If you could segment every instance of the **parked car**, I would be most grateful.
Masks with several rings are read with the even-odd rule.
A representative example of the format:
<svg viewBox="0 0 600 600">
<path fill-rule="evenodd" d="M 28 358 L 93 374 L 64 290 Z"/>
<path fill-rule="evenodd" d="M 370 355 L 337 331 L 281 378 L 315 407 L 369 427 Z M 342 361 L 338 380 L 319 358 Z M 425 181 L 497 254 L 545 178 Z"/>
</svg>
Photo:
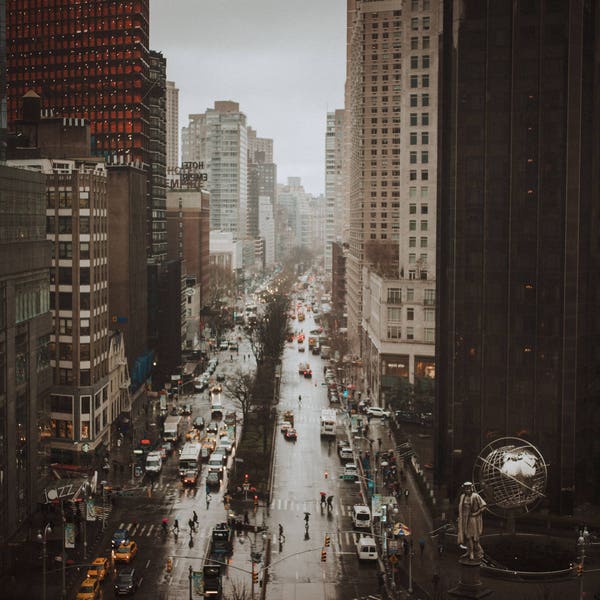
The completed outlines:
<svg viewBox="0 0 600 600">
<path fill-rule="evenodd" d="M 287 430 L 291 428 L 292 428 L 291 423 L 290 423 L 287 421 L 282 421 L 280 425 L 280 430 L 282 433 L 286 433 Z"/>
<path fill-rule="evenodd" d="M 390 416 L 390 411 L 384 410 L 383 408 L 375 406 L 371 406 L 367 408 L 366 413 L 368 415 L 375 417 L 389 418 Z"/>
<path fill-rule="evenodd" d="M 193 425 L 194 429 L 198 430 L 202 430 L 204 428 L 205 424 L 204 418 L 202 416 L 198 416 L 193 420 Z"/>
<path fill-rule="evenodd" d="M 288 440 L 296 441 L 298 436 L 297 437 L 297 432 L 294 428 L 290 428 L 285 431 L 285 439 Z"/>
<path fill-rule="evenodd" d="M 234 445 L 234 441 L 233 441 L 226 436 L 220 438 L 217 447 L 217 449 L 221 447 L 222 448 L 228 453 L 231 453 Z"/>
<path fill-rule="evenodd" d="M 130 567 L 126 567 L 121 569 L 120 569 L 114 582 L 114 592 L 116 596 L 123 595 L 134 595 L 139 586 L 139 579 L 134 568 Z"/>
<path fill-rule="evenodd" d="M 186 404 L 182 406 L 180 410 L 180 414 L 184 416 L 188 416 L 192 414 L 192 410 L 191 405 L 187 404 Z"/>
</svg>

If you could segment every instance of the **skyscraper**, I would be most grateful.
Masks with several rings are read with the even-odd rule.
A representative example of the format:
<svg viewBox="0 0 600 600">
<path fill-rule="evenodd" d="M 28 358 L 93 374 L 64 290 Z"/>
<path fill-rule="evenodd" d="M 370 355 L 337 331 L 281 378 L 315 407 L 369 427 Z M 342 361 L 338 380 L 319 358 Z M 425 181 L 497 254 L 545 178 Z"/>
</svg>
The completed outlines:
<svg viewBox="0 0 600 600">
<path fill-rule="evenodd" d="M 173 81 L 166 81 L 166 107 L 167 157 L 166 161 L 167 169 L 174 169 L 179 166 L 179 90 Z"/>
<path fill-rule="evenodd" d="M 538 2 L 501 0 L 491 3 L 469 0 L 444 4 L 443 90 L 441 142 L 443 181 L 439 214 L 438 293 L 439 316 L 435 475 L 437 484 L 453 498 L 461 482 L 470 478 L 475 457 L 488 442 L 503 436 L 521 436 L 537 446 L 549 464 L 548 501 L 552 509 L 571 515 L 576 504 L 600 499 L 600 450 L 597 443 L 600 420 L 597 404 L 600 359 L 597 311 L 599 295 L 597 237 L 598 208 L 600 204 L 599 92 L 600 4 L 592 0 Z"/>
<path fill-rule="evenodd" d="M 239 110 L 239 104 L 231 101 L 215 101 L 214 108 L 208 109 L 204 114 L 190 114 L 188 127 L 182 128 L 182 161 L 203 163 L 208 179 L 207 188 L 210 193 L 210 210 L 211 230 L 220 230 L 233 233 L 235 240 L 247 240 L 247 224 L 248 164 L 246 115 Z"/>
<path fill-rule="evenodd" d="M 346 261 L 348 338 L 351 353 L 362 356 L 363 368 L 355 374 L 381 403 L 400 400 L 398 391 L 405 380 L 416 384 L 421 378 L 430 386 L 434 375 L 436 204 L 437 174 L 437 46 L 439 1 L 415 0 L 408 2 L 384 0 L 349 0 L 345 129 L 341 146 L 349 145 L 350 151 L 342 152 L 346 164 L 349 225 L 347 244 L 349 249 Z M 407 410 L 417 410 L 414 405 L 406 405 Z"/>
<path fill-rule="evenodd" d="M 30 0 L 25 4 L 19 0 L 7 0 L 7 36 L 8 124 L 19 118 L 20 101 L 27 91 L 33 90 L 42 97 L 43 107 L 54 110 L 56 115 L 88 119 L 91 127 L 93 154 L 106 156 L 119 155 L 125 161 L 134 160 L 149 164 L 149 109 L 146 100 L 151 84 L 149 78 L 149 0 L 130 0 L 122 2 L 110 2 L 58 0 L 50 3 L 45 0 Z"/>
</svg>

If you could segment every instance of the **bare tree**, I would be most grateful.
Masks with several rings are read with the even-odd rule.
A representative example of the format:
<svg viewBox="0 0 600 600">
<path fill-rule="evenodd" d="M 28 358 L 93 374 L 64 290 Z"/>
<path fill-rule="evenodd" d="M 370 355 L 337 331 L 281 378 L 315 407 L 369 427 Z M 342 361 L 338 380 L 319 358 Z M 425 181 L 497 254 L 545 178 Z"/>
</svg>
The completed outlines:
<svg viewBox="0 0 600 600">
<path fill-rule="evenodd" d="M 255 374 L 251 373 L 244 373 L 238 369 L 233 375 L 229 376 L 224 386 L 226 391 L 230 397 L 238 402 L 241 408 L 244 419 L 245 420 L 253 405 L 253 392 L 255 385 Z"/>
<path fill-rule="evenodd" d="M 231 587 L 229 597 L 228 595 L 228 600 L 251 600 L 251 595 L 246 583 L 237 579 L 230 579 L 230 583 Z"/>
</svg>

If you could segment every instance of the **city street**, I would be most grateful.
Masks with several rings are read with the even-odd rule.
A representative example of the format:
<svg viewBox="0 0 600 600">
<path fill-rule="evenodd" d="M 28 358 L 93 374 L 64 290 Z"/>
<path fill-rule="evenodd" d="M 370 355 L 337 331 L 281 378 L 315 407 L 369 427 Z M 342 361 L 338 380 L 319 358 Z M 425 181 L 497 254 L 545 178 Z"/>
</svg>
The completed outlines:
<svg viewBox="0 0 600 600">
<path fill-rule="evenodd" d="M 359 564 L 356 554 L 351 516 L 352 505 L 363 503 L 359 483 L 340 479 L 342 464 L 337 455 L 335 438 L 320 438 L 320 421 L 321 409 L 329 407 L 323 373 L 324 360 L 307 352 L 298 352 L 298 342 L 287 343 L 283 359 L 279 412 L 280 416 L 287 410 L 293 410 L 298 438 L 297 442 L 287 441 L 280 433 L 277 440 L 274 481 L 270 514 L 272 530 L 276 531 L 278 523 L 283 525 L 285 538 L 282 544 L 273 533 L 270 575 L 267 597 L 271 599 L 349 599 L 377 591 L 376 560 L 371 564 Z M 310 312 L 303 323 L 292 322 L 292 327 L 307 333 L 316 327 Z M 333 496 L 333 511 L 320 508 L 320 491 Z M 313 372 L 312 380 L 298 374 L 298 362 L 309 362 Z M 338 416 L 337 439 L 346 439 L 346 423 L 340 412 Z M 331 537 L 331 545 L 327 550 L 327 562 L 320 561 L 326 534 Z M 310 513 L 309 530 L 305 535 L 304 512 Z"/>
</svg>

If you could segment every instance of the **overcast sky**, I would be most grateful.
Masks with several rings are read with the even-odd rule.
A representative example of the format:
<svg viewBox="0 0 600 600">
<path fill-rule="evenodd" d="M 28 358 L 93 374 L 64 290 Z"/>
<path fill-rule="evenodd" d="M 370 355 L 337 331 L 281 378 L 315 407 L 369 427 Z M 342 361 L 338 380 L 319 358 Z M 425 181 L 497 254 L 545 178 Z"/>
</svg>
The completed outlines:
<svg viewBox="0 0 600 600">
<path fill-rule="evenodd" d="M 189 113 L 203 113 L 216 100 L 237 100 L 249 123 L 261 137 L 274 138 L 274 159 L 277 164 L 279 182 L 284 182 L 288 176 L 300 176 L 306 190 L 315 194 L 324 192 L 324 153 L 326 112 L 343 107 L 343 91 L 345 75 L 345 0 L 150 0 L 151 49 L 163 52 L 167 60 L 167 78 L 175 82 L 180 91 L 179 127 L 187 125 Z"/>
</svg>

